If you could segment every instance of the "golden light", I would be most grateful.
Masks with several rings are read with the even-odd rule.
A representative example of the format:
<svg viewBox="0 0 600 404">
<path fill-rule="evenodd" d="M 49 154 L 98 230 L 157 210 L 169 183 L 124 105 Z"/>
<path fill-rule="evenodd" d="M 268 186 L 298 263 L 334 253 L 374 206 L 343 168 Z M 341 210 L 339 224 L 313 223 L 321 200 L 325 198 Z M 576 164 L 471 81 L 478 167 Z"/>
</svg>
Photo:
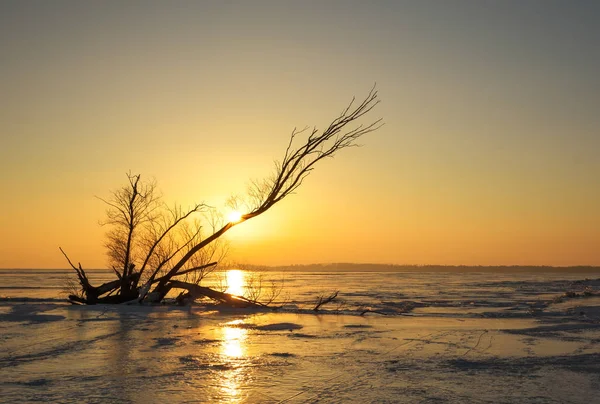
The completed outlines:
<svg viewBox="0 0 600 404">
<path fill-rule="evenodd" d="M 242 213 L 236 210 L 232 210 L 228 215 L 228 219 L 230 223 L 236 223 L 242 220 Z"/>
<path fill-rule="evenodd" d="M 234 327 L 223 327 L 223 339 L 222 352 L 226 357 L 233 358 L 239 358 L 244 356 L 245 346 L 244 342 L 247 334 L 247 330 L 245 329 Z"/>
<path fill-rule="evenodd" d="M 226 292 L 235 295 L 240 295 L 240 296 L 244 294 L 245 276 L 244 271 L 237 269 L 231 269 L 226 271 L 226 278 L 227 288 Z"/>
<path fill-rule="evenodd" d="M 244 365 L 246 361 L 246 344 L 247 330 L 239 327 L 243 320 L 235 320 L 226 324 L 221 328 L 222 338 L 221 353 L 223 361 L 231 367 L 229 369 L 221 373 L 221 381 L 220 379 L 221 390 L 224 396 L 229 398 L 229 402 L 242 402 L 240 385 L 240 381 L 244 379 L 245 373 L 247 373 L 249 368 Z"/>
</svg>

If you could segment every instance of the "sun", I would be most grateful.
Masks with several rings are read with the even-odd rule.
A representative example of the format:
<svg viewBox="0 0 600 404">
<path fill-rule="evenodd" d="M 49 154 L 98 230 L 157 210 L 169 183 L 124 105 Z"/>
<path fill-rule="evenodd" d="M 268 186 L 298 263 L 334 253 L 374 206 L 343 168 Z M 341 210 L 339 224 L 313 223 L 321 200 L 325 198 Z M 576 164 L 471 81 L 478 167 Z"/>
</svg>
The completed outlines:
<svg viewBox="0 0 600 404">
<path fill-rule="evenodd" d="M 234 210 L 228 214 L 228 218 L 229 222 L 234 223 L 235 223 L 239 222 L 242 218 L 242 213 L 238 211 Z"/>
</svg>

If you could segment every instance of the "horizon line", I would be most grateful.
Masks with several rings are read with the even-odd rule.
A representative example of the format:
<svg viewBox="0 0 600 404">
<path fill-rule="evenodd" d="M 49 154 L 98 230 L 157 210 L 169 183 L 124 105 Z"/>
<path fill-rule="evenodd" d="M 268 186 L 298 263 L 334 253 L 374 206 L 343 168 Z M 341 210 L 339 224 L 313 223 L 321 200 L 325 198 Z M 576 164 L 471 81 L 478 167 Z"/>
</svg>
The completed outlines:
<svg viewBox="0 0 600 404">
<path fill-rule="evenodd" d="M 515 269 L 520 268 L 541 268 L 560 269 L 579 268 L 596 269 L 600 270 L 600 265 L 581 264 L 571 265 L 519 264 L 501 264 L 499 265 L 487 264 L 401 264 L 349 262 L 329 262 L 327 263 L 293 264 L 269 265 L 259 264 L 239 263 L 225 266 L 229 268 L 239 267 L 243 269 L 245 267 L 250 269 L 261 268 L 322 267 L 357 266 L 365 266 L 395 268 L 483 268 L 496 268 L 500 269 L 505 268 L 511 268 Z M 66 270 L 72 268 L 64 267 L 0 267 L 0 270 Z M 98 268 L 89 268 L 86 270 L 110 270 L 110 268 L 96 267 Z"/>
</svg>

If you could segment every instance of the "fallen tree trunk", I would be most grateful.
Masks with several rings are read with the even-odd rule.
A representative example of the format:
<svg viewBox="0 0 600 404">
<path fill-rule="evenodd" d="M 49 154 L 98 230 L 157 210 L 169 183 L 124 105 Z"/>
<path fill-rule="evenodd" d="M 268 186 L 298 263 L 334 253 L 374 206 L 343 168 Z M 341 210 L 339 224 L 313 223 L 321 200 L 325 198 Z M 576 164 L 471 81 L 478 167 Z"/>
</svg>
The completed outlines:
<svg viewBox="0 0 600 404">
<path fill-rule="evenodd" d="M 183 281 L 172 280 L 165 286 L 169 289 L 183 289 L 188 291 L 189 297 L 193 300 L 198 298 L 205 297 L 212 299 L 218 302 L 226 304 L 231 307 L 239 308 L 258 307 L 267 307 L 264 305 L 250 300 L 240 296 L 236 296 L 228 293 L 218 291 L 192 283 L 183 282 Z"/>
<path fill-rule="evenodd" d="M 110 295 L 98 298 L 92 299 L 87 298 L 83 298 L 79 296 L 71 294 L 67 297 L 71 303 L 91 305 L 100 304 L 120 304 L 131 301 L 135 300 L 137 297 L 134 295 L 126 295 L 122 294 L 114 295 Z"/>
</svg>

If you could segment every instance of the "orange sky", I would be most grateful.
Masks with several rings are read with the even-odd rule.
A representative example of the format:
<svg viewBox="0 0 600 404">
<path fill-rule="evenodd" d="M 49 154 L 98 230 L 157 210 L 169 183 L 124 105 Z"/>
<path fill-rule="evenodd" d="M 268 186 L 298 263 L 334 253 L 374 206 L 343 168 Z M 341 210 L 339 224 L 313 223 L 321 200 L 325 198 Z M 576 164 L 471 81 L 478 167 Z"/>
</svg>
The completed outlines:
<svg viewBox="0 0 600 404">
<path fill-rule="evenodd" d="M 348 150 L 318 167 L 298 192 L 262 216 L 231 230 L 232 258 L 247 264 L 283 264 L 348 261 L 407 264 L 548 265 L 600 265 L 600 135 L 600 106 L 598 5 L 592 2 L 391 2 L 211 2 L 113 2 L 91 3 L 56 1 L 39 3 L 3 1 L 0 5 L 0 49 L 3 56 L 0 71 L 0 267 L 36 268 L 65 267 L 59 244 L 86 267 L 105 267 L 101 221 L 105 206 L 96 198 L 123 184 L 129 169 L 157 179 L 167 199 L 187 205 L 199 200 L 220 207 L 231 193 L 243 193 L 249 180 L 270 174 L 273 160 L 281 157 L 292 128 L 308 125 L 326 126 L 354 95 L 362 98 L 376 81 L 382 101 L 371 118 L 384 117 L 386 126 L 362 139 L 364 147 Z"/>
</svg>

